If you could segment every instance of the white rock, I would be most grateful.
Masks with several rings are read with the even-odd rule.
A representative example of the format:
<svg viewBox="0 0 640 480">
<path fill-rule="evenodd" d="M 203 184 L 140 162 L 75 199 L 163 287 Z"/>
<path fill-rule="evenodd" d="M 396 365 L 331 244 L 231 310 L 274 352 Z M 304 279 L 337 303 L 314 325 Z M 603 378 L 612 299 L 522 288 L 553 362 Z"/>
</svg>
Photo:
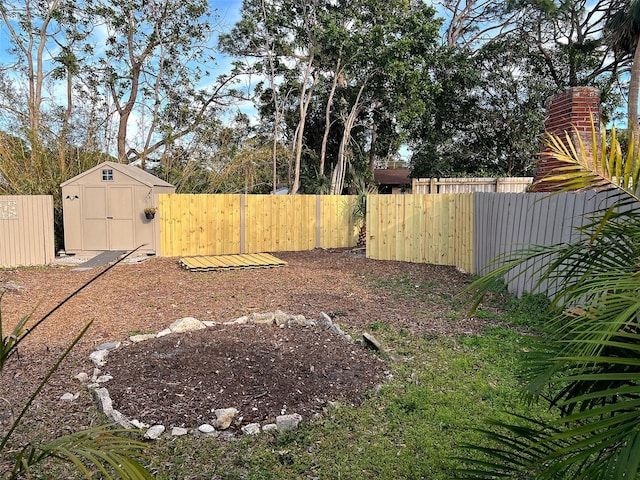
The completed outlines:
<svg viewBox="0 0 640 480">
<path fill-rule="evenodd" d="M 114 409 L 111 414 L 110 416 L 114 422 L 123 428 L 129 429 L 133 426 L 126 416 L 117 410 Z"/>
<path fill-rule="evenodd" d="M 200 320 L 192 317 L 186 317 L 175 321 L 168 327 L 171 332 L 176 333 L 181 333 L 185 332 L 198 330 L 207 328 Z"/>
<path fill-rule="evenodd" d="M 163 337 L 172 333 L 173 332 L 169 329 L 164 329 L 156 334 L 156 338 L 158 338 Z"/>
<path fill-rule="evenodd" d="M 324 330 L 328 330 L 332 328 L 333 326 L 333 322 L 331 318 L 326 313 L 322 312 L 321 311 L 320 317 L 316 322 L 318 326 Z"/>
<path fill-rule="evenodd" d="M 250 315 L 249 320 L 250 323 L 259 324 L 273 324 L 275 319 L 274 313 L 254 313 Z"/>
<path fill-rule="evenodd" d="M 216 416 L 215 427 L 223 430 L 227 429 L 231 424 L 234 418 L 238 414 L 238 410 L 234 408 L 227 408 L 223 409 L 219 409 L 213 410 Z"/>
<path fill-rule="evenodd" d="M 213 327 L 219 324 L 217 323 L 219 322 L 211 321 L 202 321 L 203 324 L 207 327 Z"/>
<path fill-rule="evenodd" d="M 129 337 L 129 340 L 133 343 L 138 343 L 149 340 L 157 337 L 156 336 L 155 334 L 139 334 L 137 335 L 133 335 Z"/>
<path fill-rule="evenodd" d="M 261 428 L 259 423 L 252 423 L 246 425 L 241 428 L 242 432 L 248 435 L 256 435 L 256 434 L 260 433 Z"/>
<path fill-rule="evenodd" d="M 77 374 L 74 378 L 80 382 L 85 384 L 89 382 L 90 380 L 90 378 L 88 374 L 84 372 L 80 372 L 82 373 Z"/>
<path fill-rule="evenodd" d="M 99 383 L 105 383 L 113 379 L 114 378 L 110 375 L 102 375 L 96 379 L 96 382 Z"/>
<path fill-rule="evenodd" d="M 153 440 L 157 439 L 164 433 L 165 429 L 166 428 L 162 425 L 155 425 L 151 427 L 150 427 L 145 434 L 145 438 L 147 438 Z"/>
<path fill-rule="evenodd" d="M 182 436 L 188 434 L 188 430 L 187 428 L 179 427 L 173 427 L 171 431 L 171 435 L 174 436 Z"/>
<path fill-rule="evenodd" d="M 110 416 L 113 411 L 112 401 L 106 388 L 96 388 L 94 391 L 94 395 L 97 400 L 99 408 L 105 415 Z"/>
<path fill-rule="evenodd" d="M 276 417 L 276 424 L 279 431 L 287 431 L 296 429 L 302 420 L 302 416 L 296 413 L 292 414 L 286 415 L 281 415 Z"/>
<path fill-rule="evenodd" d="M 122 342 L 117 341 L 115 342 L 111 342 L 102 344 L 97 347 L 96 350 L 106 350 L 108 351 L 116 349 L 120 347 L 121 343 Z"/>
<path fill-rule="evenodd" d="M 266 424 L 262 426 L 262 430 L 263 432 L 276 431 L 278 428 L 276 424 L 272 423 L 268 424 Z"/>
<path fill-rule="evenodd" d="M 288 326 L 307 326 L 307 322 L 306 318 L 302 315 L 292 315 L 289 319 L 287 323 Z"/>
<path fill-rule="evenodd" d="M 285 326 L 290 316 L 280 310 L 276 310 L 274 314 L 274 321 L 276 325 L 281 326 Z"/>
<path fill-rule="evenodd" d="M 129 422 L 133 425 L 133 426 L 139 429 L 145 429 L 150 427 L 150 425 L 142 422 L 136 419 L 134 419 Z"/>
<path fill-rule="evenodd" d="M 215 432 L 216 431 L 214 427 L 212 425 L 208 424 L 203 424 L 199 426 L 198 429 L 201 433 L 210 434 Z"/>
<path fill-rule="evenodd" d="M 223 325 L 243 325 L 248 323 L 249 321 L 249 317 L 245 316 L 243 316 L 223 323 Z"/>
<path fill-rule="evenodd" d="M 76 399 L 77 395 L 72 394 L 74 393 L 64 393 L 60 398 L 61 401 L 72 401 Z"/>
<path fill-rule="evenodd" d="M 93 352 L 92 352 L 89 357 L 92 362 L 97 366 L 104 366 L 106 363 L 106 358 L 108 355 L 109 351 L 107 350 L 97 350 Z"/>
</svg>

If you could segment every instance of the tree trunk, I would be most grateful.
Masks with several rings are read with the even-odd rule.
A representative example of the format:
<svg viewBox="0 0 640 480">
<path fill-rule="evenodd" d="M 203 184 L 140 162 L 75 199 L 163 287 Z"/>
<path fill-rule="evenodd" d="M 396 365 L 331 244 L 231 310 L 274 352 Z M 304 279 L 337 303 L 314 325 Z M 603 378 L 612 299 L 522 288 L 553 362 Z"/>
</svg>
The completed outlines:
<svg viewBox="0 0 640 480">
<path fill-rule="evenodd" d="M 313 77 L 311 86 L 306 88 L 311 72 L 314 56 L 311 54 L 308 60 L 302 85 L 302 89 L 300 97 L 300 116 L 294 148 L 295 156 L 294 178 L 291 187 L 290 194 L 296 194 L 299 189 L 300 177 L 300 169 L 303 144 L 305 123 L 308 109 L 314 88 L 317 82 L 317 77 Z"/>
<path fill-rule="evenodd" d="M 331 109 L 340 73 L 341 56 L 338 60 L 334 73 L 334 77 L 331 89 L 330 90 L 325 111 L 325 127 L 321 147 L 319 169 L 319 175 L 324 177 L 326 154 L 328 139 L 330 131 L 331 121 L 330 117 L 331 115 Z"/>
<path fill-rule="evenodd" d="M 60 139 L 59 154 L 59 165 L 60 173 L 63 179 L 66 171 L 66 167 L 67 161 L 66 157 L 67 153 L 67 138 L 69 130 L 69 123 L 72 111 L 73 100 L 72 93 L 73 93 L 72 86 L 72 78 L 71 68 L 67 67 L 67 106 L 64 113 Z"/>
<path fill-rule="evenodd" d="M 629 85 L 628 104 L 628 117 L 629 127 L 637 136 L 640 132 L 638 130 L 639 125 L 638 114 L 638 106 L 640 83 L 640 38 L 635 49 Z"/>
<path fill-rule="evenodd" d="M 361 110 L 360 98 L 366 86 L 366 81 L 360 88 L 359 92 L 349 114 L 344 123 L 344 129 L 343 134 L 339 148 L 337 161 L 332 180 L 330 191 L 331 194 L 336 195 L 340 195 L 344 187 L 344 182 L 346 171 L 346 150 L 348 147 L 351 137 L 350 133 Z"/>
</svg>

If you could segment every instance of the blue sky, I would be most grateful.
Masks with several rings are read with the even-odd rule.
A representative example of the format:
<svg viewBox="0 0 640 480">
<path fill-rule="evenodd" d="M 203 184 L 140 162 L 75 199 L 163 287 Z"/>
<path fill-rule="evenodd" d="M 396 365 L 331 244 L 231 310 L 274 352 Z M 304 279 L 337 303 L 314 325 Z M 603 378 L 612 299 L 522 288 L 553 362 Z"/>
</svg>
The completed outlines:
<svg viewBox="0 0 640 480">
<path fill-rule="evenodd" d="M 236 23 L 236 21 L 241 17 L 239 17 L 242 1 L 240 0 L 233 0 L 229 1 L 219 0 L 210 0 L 210 4 L 212 9 L 216 9 L 220 15 L 222 23 L 225 27 L 229 27 Z"/>
</svg>

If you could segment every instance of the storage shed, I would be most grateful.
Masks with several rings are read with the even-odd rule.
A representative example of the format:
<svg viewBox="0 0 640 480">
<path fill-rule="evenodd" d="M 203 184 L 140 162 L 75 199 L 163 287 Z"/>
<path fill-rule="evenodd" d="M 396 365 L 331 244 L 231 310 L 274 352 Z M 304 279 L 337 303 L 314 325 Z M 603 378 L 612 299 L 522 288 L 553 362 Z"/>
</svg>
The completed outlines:
<svg viewBox="0 0 640 480">
<path fill-rule="evenodd" d="M 159 218 L 146 218 L 145 208 L 158 206 L 158 193 L 175 193 L 175 187 L 159 178 L 135 166 L 111 162 L 104 162 L 61 184 L 63 205 L 63 214 L 65 249 L 67 254 L 92 255 L 102 251 L 117 250 L 131 250 L 143 245 L 139 252 L 145 254 L 155 254 L 159 247 Z"/>
</svg>

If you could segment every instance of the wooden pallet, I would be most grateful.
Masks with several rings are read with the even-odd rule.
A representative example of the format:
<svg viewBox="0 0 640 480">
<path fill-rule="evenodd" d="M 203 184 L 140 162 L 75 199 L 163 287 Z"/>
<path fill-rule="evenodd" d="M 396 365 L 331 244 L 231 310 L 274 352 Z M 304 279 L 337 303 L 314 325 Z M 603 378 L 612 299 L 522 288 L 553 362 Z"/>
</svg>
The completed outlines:
<svg viewBox="0 0 640 480">
<path fill-rule="evenodd" d="M 287 265 L 287 263 L 269 254 L 263 253 L 256 253 L 254 254 L 220 255 L 216 256 L 207 256 L 185 257 L 179 260 L 180 265 L 190 271 L 216 271 L 240 269 L 269 268 Z"/>
</svg>

